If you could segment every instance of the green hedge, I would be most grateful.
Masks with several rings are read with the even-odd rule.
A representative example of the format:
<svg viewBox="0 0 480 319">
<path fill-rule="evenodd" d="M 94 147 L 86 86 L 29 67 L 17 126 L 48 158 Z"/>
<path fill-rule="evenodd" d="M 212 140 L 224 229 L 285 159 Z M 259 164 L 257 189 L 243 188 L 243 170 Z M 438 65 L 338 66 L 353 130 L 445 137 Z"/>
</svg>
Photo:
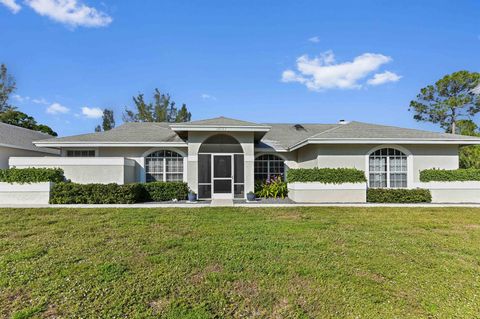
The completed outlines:
<svg viewBox="0 0 480 319">
<path fill-rule="evenodd" d="M 367 190 L 367 202 L 380 203 L 431 203 L 431 192 L 427 189 L 391 189 L 371 188 Z"/>
<path fill-rule="evenodd" d="M 444 169 L 430 169 L 424 170 L 420 172 L 420 182 L 443 181 L 447 182 L 452 181 L 480 181 L 480 169 L 468 168 L 470 169 L 442 170 Z"/>
<path fill-rule="evenodd" d="M 353 168 L 315 168 L 311 169 L 289 169 L 287 173 L 287 183 L 300 182 L 320 182 L 330 184 L 357 183 L 366 182 L 365 175 L 363 171 Z"/>
<path fill-rule="evenodd" d="M 130 184 L 120 185 L 112 183 L 113 184 L 87 184 L 65 183 L 58 183 L 53 186 L 50 195 L 50 203 L 53 204 L 130 204 L 142 201 L 145 191 L 144 187 L 140 184 Z"/>
<path fill-rule="evenodd" d="M 174 199 L 182 200 L 186 199 L 189 190 L 187 184 L 182 182 L 155 182 L 146 184 L 135 183 L 122 185 L 114 184 L 87 184 L 65 183 L 56 183 L 51 190 L 50 199 L 50 204 L 129 204 L 148 201 L 166 201 Z"/>
<path fill-rule="evenodd" d="M 10 168 L 8 169 L 0 169 L 0 182 L 17 183 L 27 183 L 50 182 L 63 182 L 65 179 L 63 170 L 59 168 L 21 168 L 23 169 L 15 168 Z"/>
<path fill-rule="evenodd" d="M 142 184 L 145 190 L 145 194 L 144 201 L 168 201 L 174 199 L 182 200 L 186 199 L 188 195 L 189 189 L 186 183 L 182 182 L 153 182 L 149 183 Z"/>
</svg>

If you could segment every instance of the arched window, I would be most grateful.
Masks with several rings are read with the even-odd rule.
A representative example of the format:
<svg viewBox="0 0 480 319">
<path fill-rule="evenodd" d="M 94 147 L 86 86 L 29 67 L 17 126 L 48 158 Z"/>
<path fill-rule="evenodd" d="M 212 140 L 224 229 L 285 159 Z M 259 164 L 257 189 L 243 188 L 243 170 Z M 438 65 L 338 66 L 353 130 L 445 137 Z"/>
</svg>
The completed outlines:
<svg viewBox="0 0 480 319">
<path fill-rule="evenodd" d="M 375 151 L 369 155 L 369 187 L 390 188 L 403 188 L 407 187 L 407 156 L 402 152 L 396 149 L 390 148 L 384 148 Z"/>
<path fill-rule="evenodd" d="M 256 158 L 254 164 L 255 180 L 267 180 L 275 177 L 280 176 L 284 179 L 285 169 L 284 160 L 275 155 L 269 154 L 267 155 L 262 155 Z"/>
<path fill-rule="evenodd" d="M 183 157 L 179 154 L 173 151 L 165 150 L 161 150 L 151 153 L 145 158 L 146 182 L 163 181 L 183 181 Z"/>
</svg>

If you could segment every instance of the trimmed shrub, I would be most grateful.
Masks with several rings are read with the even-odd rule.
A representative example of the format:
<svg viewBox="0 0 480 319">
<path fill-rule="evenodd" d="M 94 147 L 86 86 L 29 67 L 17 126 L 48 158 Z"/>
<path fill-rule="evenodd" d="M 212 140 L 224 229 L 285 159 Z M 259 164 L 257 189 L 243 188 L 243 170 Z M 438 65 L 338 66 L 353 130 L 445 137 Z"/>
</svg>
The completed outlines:
<svg viewBox="0 0 480 319">
<path fill-rule="evenodd" d="M 142 184 L 135 183 L 131 184 L 119 185 L 114 183 L 110 184 L 87 184 L 65 183 L 58 183 L 53 186 L 50 195 L 50 203 L 53 204 L 130 204 L 138 202 L 144 198 L 145 190 Z"/>
<path fill-rule="evenodd" d="M 189 190 L 187 184 L 183 182 L 152 182 L 143 184 L 142 185 L 145 191 L 144 201 L 169 201 L 174 199 L 183 200 L 187 198 Z"/>
<path fill-rule="evenodd" d="M 287 196 L 288 192 L 287 183 L 279 176 L 272 179 L 265 181 L 257 181 L 255 184 L 255 196 L 262 198 L 277 198 L 279 197 L 283 199 Z"/>
<path fill-rule="evenodd" d="M 372 188 L 367 189 L 367 202 L 380 203 L 431 203 L 431 192 L 427 189 L 394 189 Z"/>
<path fill-rule="evenodd" d="M 445 170 L 443 169 L 430 169 L 424 170 L 420 172 L 420 181 L 423 182 L 441 181 L 445 182 L 462 181 L 480 181 L 480 169 L 470 168 L 468 169 Z"/>
<path fill-rule="evenodd" d="M 7 169 L 0 169 L 0 182 L 15 183 L 27 183 L 50 182 L 54 182 L 56 183 L 63 182 L 65 179 L 63 170 L 60 168 L 11 168 Z"/>
<path fill-rule="evenodd" d="M 366 182 L 365 175 L 363 171 L 353 168 L 314 168 L 312 169 L 289 169 L 287 172 L 287 179 L 288 183 L 299 182 L 319 182 L 329 184 L 356 183 Z"/>
</svg>

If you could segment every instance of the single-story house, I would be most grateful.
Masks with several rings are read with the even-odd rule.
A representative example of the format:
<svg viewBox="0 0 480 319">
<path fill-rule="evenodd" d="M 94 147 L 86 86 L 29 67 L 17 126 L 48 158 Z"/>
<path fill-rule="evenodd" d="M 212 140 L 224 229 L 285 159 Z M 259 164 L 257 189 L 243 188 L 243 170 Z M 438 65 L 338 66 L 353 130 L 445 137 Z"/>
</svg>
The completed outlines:
<svg viewBox="0 0 480 319">
<path fill-rule="evenodd" d="M 8 162 L 10 157 L 15 157 L 26 156 L 30 157 L 51 156 L 58 156 L 60 152 L 54 149 L 37 147 L 33 143 L 33 141 L 52 138 L 50 135 L 40 132 L 12 125 L 7 124 L 0 122 L 0 169 L 8 168 L 9 164 Z"/>
<path fill-rule="evenodd" d="M 369 187 L 402 188 L 414 188 L 419 181 L 419 171 L 430 168 L 457 169 L 459 146 L 480 144 L 480 138 L 356 122 L 341 121 L 335 124 L 260 124 L 222 117 L 182 123 L 126 123 L 109 131 L 58 138 L 40 139 L 34 142 L 36 147 L 58 149 L 62 157 L 10 157 L 10 167 L 63 167 L 67 178 L 80 183 L 118 183 L 164 181 L 183 181 L 202 198 L 244 198 L 248 192 L 253 191 L 256 180 L 263 180 L 278 176 L 284 176 L 287 170 L 293 168 L 329 168 L 350 167 L 365 171 Z"/>
</svg>

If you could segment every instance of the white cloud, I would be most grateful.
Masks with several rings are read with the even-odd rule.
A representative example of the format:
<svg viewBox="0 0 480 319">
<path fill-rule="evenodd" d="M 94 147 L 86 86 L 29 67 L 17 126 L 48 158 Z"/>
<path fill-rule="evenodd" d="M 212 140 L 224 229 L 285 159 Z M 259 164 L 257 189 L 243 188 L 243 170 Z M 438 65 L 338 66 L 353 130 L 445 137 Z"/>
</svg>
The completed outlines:
<svg viewBox="0 0 480 319">
<path fill-rule="evenodd" d="M 0 0 L 1 5 L 2 4 L 12 11 L 12 13 L 16 14 L 17 13 L 21 10 L 21 6 L 17 4 L 15 0 Z"/>
<path fill-rule="evenodd" d="M 348 62 L 336 63 L 335 57 L 333 51 L 327 51 L 316 57 L 310 59 L 307 55 L 303 55 L 296 59 L 296 71 L 290 70 L 285 70 L 282 74 L 282 82 L 298 82 L 305 85 L 309 89 L 315 91 L 321 91 L 329 89 L 355 89 L 363 87 L 360 81 L 365 79 L 368 75 L 377 70 L 383 65 L 392 61 L 391 57 L 380 54 L 369 53 L 365 53 Z"/>
<path fill-rule="evenodd" d="M 66 107 L 61 105 L 61 104 L 54 102 L 56 103 L 53 103 L 45 109 L 48 114 L 65 114 L 69 112 L 69 108 Z"/>
<path fill-rule="evenodd" d="M 18 94 L 14 94 L 12 97 L 17 101 L 21 103 L 26 102 L 24 101 L 29 101 L 30 99 L 30 97 L 28 96 L 22 96 Z"/>
<path fill-rule="evenodd" d="M 318 43 L 320 42 L 320 38 L 318 36 L 315 36 L 310 38 L 309 37 L 308 41 L 314 43 Z"/>
<path fill-rule="evenodd" d="M 97 119 L 95 118 L 100 118 L 103 116 L 103 112 L 102 109 L 94 107 L 95 108 L 83 107 L 82 108 L 82 113 L 85 117 L 90 118 Z"/>
<path fill-rule="evenodd" d="M 33 101 L 32 102 L 36 104 L 40 104 L 47 105 L 49 104 L 49 102 L 43 98 L 38 98 L 40 99 L 35 98 L 31 100 Z"/>
<path fill-rule="evenodd" d="M 113 19 L 107 14 L 92 7 L 86 5 L 77 0 L 25 0 L 25 3 L 42 16 L 46 16 L 55 21 L 66 24 L 72 27 L 82 26 L 87 27 L 100 27 L 109 25 Z"/>
<path fill-rule="evenodd" d="M 205 100 L 216 100 L 216 97 L 209 94 L 203 93 L 202 95 L 201 93 L 201 98 Z"/>
<path fill-rule="evenodd" d="M 366 82 L 370 85 L 379 85 L 384 84 L 390 82 L 396 82 L 398 81 L 403 77 L 389 71 L 384 71 L 386 72 L 375 74 L 373 78 L 370 79 Z"/>
</svg>

